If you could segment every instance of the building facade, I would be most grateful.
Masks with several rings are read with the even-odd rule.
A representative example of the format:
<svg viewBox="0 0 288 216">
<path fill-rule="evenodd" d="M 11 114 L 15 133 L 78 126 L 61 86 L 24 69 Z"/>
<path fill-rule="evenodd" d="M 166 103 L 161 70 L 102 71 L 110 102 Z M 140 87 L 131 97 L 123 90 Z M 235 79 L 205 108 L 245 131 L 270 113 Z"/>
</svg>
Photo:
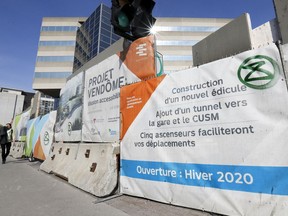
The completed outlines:
<svg viewBox="0 0 288 216">
<path fill-rule="evenodd" d="M 100 6 L 93 12 L 89 18 L 43 18 L 34 77 L 33 88 L 53 97 L 59 97 L 60 93 L 60 89 L 65 85 L 66 80 L 73 72 L 77 72 L 84 65 L 119 40 L 120 36 L 113 34 L 113 28 L 110 21 L 111 13 L 111 9 L 101 3 Z M 189 68 L 193 66 L 192 46 L 207 36 L 231 21 L 230 19 L 192 18 L 164 18 L 158 17 L 154 27 L 156 42 L 156 46 L 159 56 L 163 57 L 164 68 L 163 73 L 170 73 Z M 110 49 L 111 55 L 122 50 L 116 50 Z"/>
<path fill-rule="evenodd" d="M 163 62 L 163 69 L 162 73 L 168 74 L 174 72 L 192 67 L 193 67 L 193 61 L 192 46 L 231 21 L 231 19 L 207 18 L 164 18 L 158 17 L 152 31 L 155 36 L 156 45 L 156 49 L 158 56 Z M 78 64 L 77 67 L 74 67 L 74 73 L 82 66 L 81 70 L 85 70 L 86 66 L 82 67 L 85 64 L 90 61 L 89 66 L 92 64 L 90 60 L 96 56 L 89 53 L 90 57 L 83 60 L 82 64 Z M 123 46 L 115 45 L 117 46 L 110 46 L 109 48 L 115 47 L 109 51 L 105 48 L 109 53 L 105 52 L 105 56 L 110 56 L 113 54 L 123 50 Z M 93 59 L 92 63 L 99 63 L 99 60 L 103 59 L 102 55 L 98 57 L 100 58 Z M 103 48 L 101 52 L 104 50 Z"/>
<path fill-rule="evenodd" d="M 50 96 L 44 94 L 38 91 L 35 94 L 31 108 L 31 118 L 33 118 L 44 115 L 56 109 L 56 104 L 58 101 L 58 99 L 56 99 Z"/>
<path fill-rule="evenodd" d="M 56 98 L 59 97 L 61 88 L 65 85 L 67 78 L 72 74 L 74 66 L 74 71 L 104 50 L 119 39 L 121 38 L 113 33 L 113 29 L 110 23 L 111 9 L 102 4 L 87 18 L 83 17 L 79 18 L 73 17 L 43 17 L 37 54 L 33 84 L 33 89 L 40 91 L 45 94 Z"/>
<path fill-rule="evenodd" d="M 114 34 L 113 29 L 111 25 L 110 19 L 111 15 L 111 10 L 107 5 L 101 4 L 89 17 L 82 25 L 77 31 L 77 35 L 75 51 L 74 66 L 74 72 L 86 63 L 120 39 L 120 36 Z"/>
<path fill-rule="evenodd" d="M 68 18 L 70 17 L 63 18 L 59 17 L 51 18 L 47 17 L 42 19 L 42 23 L 39 42 L 38 47 L 33 84 L 33 89 L 38 90 L 47 95 L 55 97 L 59 97 L 60 90 L 66 82 L 66 78 L 72 74 L 73 70 L 74 55 L 75 51 L 76 37 L 76 33 L 78 29 L 81 25 L 87 18 Z"/>
<path fill-rule="evenodd" d="M 162 54 L 163 58 L 164 66 L 164 73 L 168 74 L 174 72 L 192 67 L 193 65 L 192 46 L 220 28 L 226 24 L 231 21 L 231 19 L 207 18 L 158 18 L 153 28 L 154 33 L 156 38 L 157 51 Z"/>
<path fill-rule="evenodd" d="M 25 92 L 21 90 L 12 89 L 6 88 L 0 88 L 0 102 L 1 100 L 0 107 L 0 124 L 4 125 L 9 122 L 12 122 L 12 120 L 16 115 L 21 113 L 25 110 L 31 106 L 31 102 L 34 96 L 34 93 Z"/>
</svg>

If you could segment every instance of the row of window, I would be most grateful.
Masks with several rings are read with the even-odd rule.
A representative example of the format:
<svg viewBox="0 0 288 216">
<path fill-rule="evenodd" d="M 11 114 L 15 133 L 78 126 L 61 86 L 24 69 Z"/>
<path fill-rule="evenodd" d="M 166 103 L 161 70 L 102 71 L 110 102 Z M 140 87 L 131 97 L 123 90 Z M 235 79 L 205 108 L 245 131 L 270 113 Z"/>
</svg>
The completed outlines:
<svg viewBox="0 0 288 216">
<path fill-rule="evenodd" d="M 163 55 L 163 60 L 166 61 L 191 61 L 193 60 L 192 55 L 188 56 L 184 56 L 183 54 L 183 56 L 179 55 Z"/>
<path fill-rule="evenodd" d="M 213 32 L 219 29 L 219 27 L 213 26 L 154 26 L 153 29 L 154 30 L 157 32 L 164 31 L 170 31 L 189 32 Z M 73 32 L 77 31 L 79 27 L 77 26 L 42 26 L 41 31 L 58 31 Z M 102 19 L 102 26 L 104 23 L 104 28 L 111 30 L 110 19 L 105 19 L 103 16 Z M 86 27 L 91 26 L 89 25 L 85 27 L 88 28 Z M 96 23 L 98 24 L 98 20 Z"/>
<path fill-rule="evenodd" d="M 37 58 L 37 62 L 73 62 L 74 60 L 74 56 L 38 56 Z M 190 61 L 192 60 L 192 56 L 188 56 L 170 55 L 164 55 L 163 58 L 163 60 L 168 61 Z M 110 45 L 108 44 L 103 41 L 101 41 L 101 43 L 100 48 L 105 49 Z M 97 48 L 96 46 L 95 48 Z"/>
<path fill-rule="evenodd" d="M 178 41 L 169 41 L 161 40 L 157 40 L 157 45 L 164 46 L 192 46 L 196 44 L 196 43 L 200 41 L 196 40 Z"/>
<path fill-rule="evenodd" d="M 79 27 L 77 26 L 42 26 L 41 29 L 41 31 L 46 32 L 56 31 L 57 32 L 75 32 L 77 31 Z"/>
<path fill-rule="evenodd" d="M 73 62 L 74 60 L 74 56 L 38 56 L 37 58 L 37 62 Z M 192 61 L 192 54 L 191 56 L 187 56 L 183 55 L 184 56 L 178 55 L 164 55 L 163 58 L 164 61 Z M 108 45 L 103 42 L 102 41 L 100 47 L 104 49 L 106 48 L 103 48 L 107 46 Z M 101 46 L 105 45 L 104 46 L 104 47 Z"/>
<path fill-rule="evenodd" d="M 169 41 L 159 40 L 158 42 L 157 40 L 157 45 L 164 46 L 192 46 L 199 42 L 198 40 L 180 41 Z M 39 46 L 75 46 L 76 41 L 40 41 L 39 44 Z M 112 39 L 109 37 L 104 36 L 106 35 L 101 35 L 101 39 L 110 45 L 111 44 L 120 38 L 116 35 L 114 39 L 114 35 L 112 35 L 113 38 L 111 42 L 110 40 Z M 109 33 L 110 32 L 105 32 L 107 30 L 103 30 L 105 33 L 107 36 Z"/>
<path fill-rule="evenodd" d="M 75 46 L 75 43 L 77 42 L 73 41 L 39 41 L 39 46 Z"/>
<path fill-rule="evenodd" d="M 74 56 L 38 56 L 37 58 L 37 62 L 73 62 L 74 58 Z"/>
<path fill-rule="evenodd" d="M 73 72 L 35 72 L 34 74 L 34 78 L 39 78 L 56 79 L 65 78 L 69 77 L 72 73 Z M 193 60 L 192 56 L 186 56 L 168 55 L 164 55 L 163 58 L 164 61 L 191 61 Z M 74 67 L 77 68 L 82 66 L 81 62 L 74 62 Z M 102 47 L 100 47 L 100 52 L 103 48 L 104 51 L 104 48 Z"/>
<path fill-rule="evenodd" d="M 162 31 L 170 31 L 187 32 L 213 32 L 219 29 L 219 27 L 213 26 L 153 26 L 153 31 L 159 32 Z"/>
<path fill-rule="evenodd" d="M 34 74 L 34 78 L 66 78 L 72 74 L 72 72 L 35 72 Z"/>
</svg>

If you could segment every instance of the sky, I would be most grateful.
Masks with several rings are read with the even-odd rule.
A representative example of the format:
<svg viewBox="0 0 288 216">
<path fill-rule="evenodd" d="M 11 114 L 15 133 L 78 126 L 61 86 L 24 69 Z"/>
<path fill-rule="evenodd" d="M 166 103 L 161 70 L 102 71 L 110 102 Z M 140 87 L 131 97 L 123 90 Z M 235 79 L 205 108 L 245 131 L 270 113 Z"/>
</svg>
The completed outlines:
<svg viewBox="0 0 288 216">
<path fill-rule="evenodd" d="M 112 2 L 109 0 L 0 0 L 0 18 L 1 22 L 0 33 L 0 87 L 17 89 L 29 92 L 35 92 L 32 88 L 33 79 L 42 19 L 44 17 L 87 17 L 97 8 L 100 3 L 103 3 L 110 7 Z M 273 0 L 173 0 L 157 0 L 153 12 L 153 17 L 180 17 L 203 18 L 236 18 L 245 13 L 249 13 L 251 18 L 253 28 L 265 23 L 275 18 Z"/>
</svg>

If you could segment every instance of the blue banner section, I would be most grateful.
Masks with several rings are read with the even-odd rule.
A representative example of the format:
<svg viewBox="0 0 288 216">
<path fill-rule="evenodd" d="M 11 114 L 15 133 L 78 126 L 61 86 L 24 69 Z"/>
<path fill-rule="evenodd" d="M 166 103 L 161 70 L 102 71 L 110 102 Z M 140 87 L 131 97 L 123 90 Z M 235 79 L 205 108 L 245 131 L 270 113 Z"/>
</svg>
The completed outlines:
<svg viewBox="0 0 288 216">
<path fill-rule="evenodd" d="M 256 166 L 219 165 L 198 164 L 186 163 L 159 162 L 145 161 L 125 160 L 121 160 L 121 176 L 152 181 L 165 182 L 174 184 L 178 184 L 190 186 L 205 187 L 215 188 L 219 189 L 239 191 L 255 193 L 262 193 L 274 195 L 288 195 L 288 167 Z"/>
</svg>

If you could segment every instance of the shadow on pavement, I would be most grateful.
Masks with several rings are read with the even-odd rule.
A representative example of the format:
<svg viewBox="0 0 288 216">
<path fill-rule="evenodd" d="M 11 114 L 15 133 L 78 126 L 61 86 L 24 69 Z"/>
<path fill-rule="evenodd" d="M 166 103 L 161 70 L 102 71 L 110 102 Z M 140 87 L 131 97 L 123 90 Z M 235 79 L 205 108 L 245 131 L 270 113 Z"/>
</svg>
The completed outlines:
<svg viewBox="0 0 288 216">
<path fill-rule="evenodd" d="M 11 161 L 11 157 L 9 161 L 9 158 L 7 161 L 6 159 L 6 164 L 11 163 L 25 163 L 29 161 L 25 158 L 22 158 L 18 159 L 12 158 L 12 159 Z"/>
</svg>

